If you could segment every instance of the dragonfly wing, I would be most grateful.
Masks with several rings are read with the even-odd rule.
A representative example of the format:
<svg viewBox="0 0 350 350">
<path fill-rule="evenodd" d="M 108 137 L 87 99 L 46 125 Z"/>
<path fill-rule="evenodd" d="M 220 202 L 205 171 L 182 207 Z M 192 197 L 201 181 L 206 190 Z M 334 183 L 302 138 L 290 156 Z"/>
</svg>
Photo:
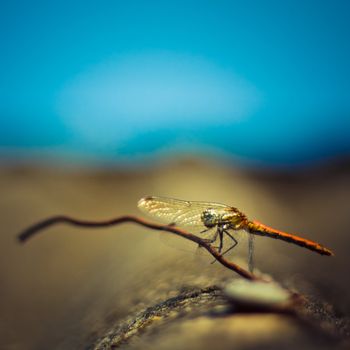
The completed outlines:
<svg viewBox="0 0 350 350">
<path fill-rule="evenodd" d="M 215 209 L 223 209 L 229 207 L 222 204 L 207 202 L 187 201 L 162 197 L 143 197 L 138 203 L 138 207 L 143 211 L 155 217 L 156 217 L 169 224 L 173 223 L 177 226 L 190 226 L 204 229 L 205 227 L 201 218 L 203 211 L 204 211 L 210 208 Z"/>
<path fill-rule="evenodd" d="M 253 273 L 254 267 L 254 242 L 255 236 L 252 234 L 247 234 L 249 235 L 248 240 L 248 267 L 250 272 Z"/>
<path fill-rule="evenodd" d="M 191 226 L 192 229 L 206 230 L 206 232 L 200 234 L 200 238 L 214 238 L 217 226 L 207 230 L 201 219 L 203 211 L 210 209 L 216 210 L 219 212 L 230 210 L 233 208 L 222 204 L 210 202 L 187 201 L 162 197 L 143 197 L 138 203 L 138 207 L 144 212 L 154 217 L 158 218 L 164 222 L 169 224 L 173 223 L 177 226 Z M 249 236 L 246 232 L 238 230 L 229 230 L 230 233 L 239 244 L 229 252 L 229 254 L 242 255 L 246 255 L 247 244 L 249 248 L 249 268 L 252 269 L 253 242 L 248 240 Z M 224 234 L 223 251 L 230 248 L 234 242 L 228 235 Z M 219 243 L 219 236 L 213 244 L 216 247 Z"/>
</svg>

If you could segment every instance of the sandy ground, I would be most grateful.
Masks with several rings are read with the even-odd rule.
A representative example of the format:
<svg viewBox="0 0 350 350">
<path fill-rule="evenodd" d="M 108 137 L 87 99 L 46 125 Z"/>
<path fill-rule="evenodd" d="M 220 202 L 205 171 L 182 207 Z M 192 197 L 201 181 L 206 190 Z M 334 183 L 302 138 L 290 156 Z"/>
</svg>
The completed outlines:
<svg viewBox="0 0 350 350">
<path fill-rule="evenodd" d="M 24 245 L 18 244 L 15 239 L 17 233 L 30 224 L 49 215 L 65 214 L 84 219 L 105 219 L 125 214 L 140 214 L 135 204 L 143 195 L 159 195 L 194 200 L 216 201 L 238 207 L 250 217 L 287 232 L 297 232 L 303 236 L 319 242 L 335 251 L 335 257 L 325 257 L 281 241 L 257 237 L 255 258 L 257 268 L 300 292 L 311 295 L 329 303 L 337 316 L 350 315 L 349 277 L 350 167 L 348 161 L 322 165 L 296 172 L 275 172 L 241 169 L 195 160 L 175 160 L 149 169 L 136 169 L 128 171 L 115 169 L 101 170 L 81 168 L 72 169 L 3 164 L 0 169 L 0 294 L 0 340 L 2 349 L 82 349 L 93 343 L 109 327 L 131 313 L 154 304 L 174 295 L 184 286 L 205 287 L 236 276 L 218 264 L 210 264 L 212 258 L 197 252 L 193 244 L 173 239 L 166 245 L 158 233 L 130 224 L 108 229 L 89 230 L 64 226 L 54 227 Z M 259 322 L 250 322 L 252 326 L 245 336 L 249 342 L 235 348 L 258 348 L 264 330 Z M 201 350 L 229 332 L 228 323 L 218 323 L 217 333 L 206 337 L 199 347 L 195 339 L 191 339 Z M 294 330 L 283 323 L 276 322 L 285 335 L 282 346 L 293 349 Z M 242 243 L 231 258 L 245 265 L 246 246 Z M 198 319 L 194 324 L 201 335 L 211 321 Z M 235 335 L 243 324 L 235 318 L 232 325 Z M 275 344 L 273 338 L 264 337 L 264 346 Z M 277 321 L 270 315 L 265 324 L 265 328 Z M 176 344 L 176 327 L 168 332 Z M 166 348 L 162 334 L 157 348 Z M 311 341 L 306 335 L 303 343 L 307 349 Z"/>
</svg>

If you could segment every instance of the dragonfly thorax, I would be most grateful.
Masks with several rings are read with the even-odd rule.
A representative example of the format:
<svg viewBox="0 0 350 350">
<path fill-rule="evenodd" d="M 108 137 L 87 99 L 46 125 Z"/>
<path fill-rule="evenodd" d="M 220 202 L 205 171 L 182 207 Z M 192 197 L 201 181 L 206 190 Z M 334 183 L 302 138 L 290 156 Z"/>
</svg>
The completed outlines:
<svg viewBox="0 0 350 350">
<path fill-rule="evenodd" d="M 225 225 L 226 227 L 234 229 L 238 229 L 245 223 L 246 219 L 245 215 L 240 212 L 236 209 L 231 207 L 230 211 L 225 210 L 224 212 L 209 208 L 202 212 L 201 219 L 204 225 L 209 228 L 216 226 L 221 226 Z"/>
</svg>

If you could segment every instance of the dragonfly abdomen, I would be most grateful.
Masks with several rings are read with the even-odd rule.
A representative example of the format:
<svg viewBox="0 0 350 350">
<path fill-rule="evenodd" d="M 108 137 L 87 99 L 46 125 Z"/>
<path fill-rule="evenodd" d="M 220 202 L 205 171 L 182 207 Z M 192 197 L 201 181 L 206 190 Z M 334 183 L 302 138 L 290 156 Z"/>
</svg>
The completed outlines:
<svg viewBox="0 0 350 350">
<path fill-rule="evenodd" d="M 292 243 L 308 249 L 316 252 L 322 255 L 334 255 L 331 250 L 315 242 L 298 236 L 274 229 L 270 227 L 256 221 L 251 221 L 253 222 L 248 222 L 247 227 L 249 232 L 254 234 L 271 237 L 277 239 Z"/>
</svg>

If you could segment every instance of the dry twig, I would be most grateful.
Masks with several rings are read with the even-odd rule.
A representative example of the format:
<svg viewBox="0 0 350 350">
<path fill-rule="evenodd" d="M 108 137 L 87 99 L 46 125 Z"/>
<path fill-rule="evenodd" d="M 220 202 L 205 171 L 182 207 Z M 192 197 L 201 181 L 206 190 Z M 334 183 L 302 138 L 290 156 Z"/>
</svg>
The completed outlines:
<svg viewBox="0 0 350 350">
<path fill-rule="evenodd" d="M 155 230 L 164 231 L 172 233 L 194 242 L 208 251 L 216 260 L 227 268 L 237 273 L 241 276 L 249 280 L 258 280 L 256 276 L 242 268 L 236 264 L 226 259 L 209 243 L 197 236 L 174 226 L 156 224 L 135 216 L 123 216 L 109 220 L 103 221 L 90 221 L 80 220 L 67 216 L 62 215 L 48 218 L 33 225 L 24 230 L 21 234 L 18 235 L 18 240 L 23 243 L 44 229 L 56 224 L 63 223 L 75 226 L 94 228 L 108 227 L 128 222 L 134 223 Z"/>
</svg>

